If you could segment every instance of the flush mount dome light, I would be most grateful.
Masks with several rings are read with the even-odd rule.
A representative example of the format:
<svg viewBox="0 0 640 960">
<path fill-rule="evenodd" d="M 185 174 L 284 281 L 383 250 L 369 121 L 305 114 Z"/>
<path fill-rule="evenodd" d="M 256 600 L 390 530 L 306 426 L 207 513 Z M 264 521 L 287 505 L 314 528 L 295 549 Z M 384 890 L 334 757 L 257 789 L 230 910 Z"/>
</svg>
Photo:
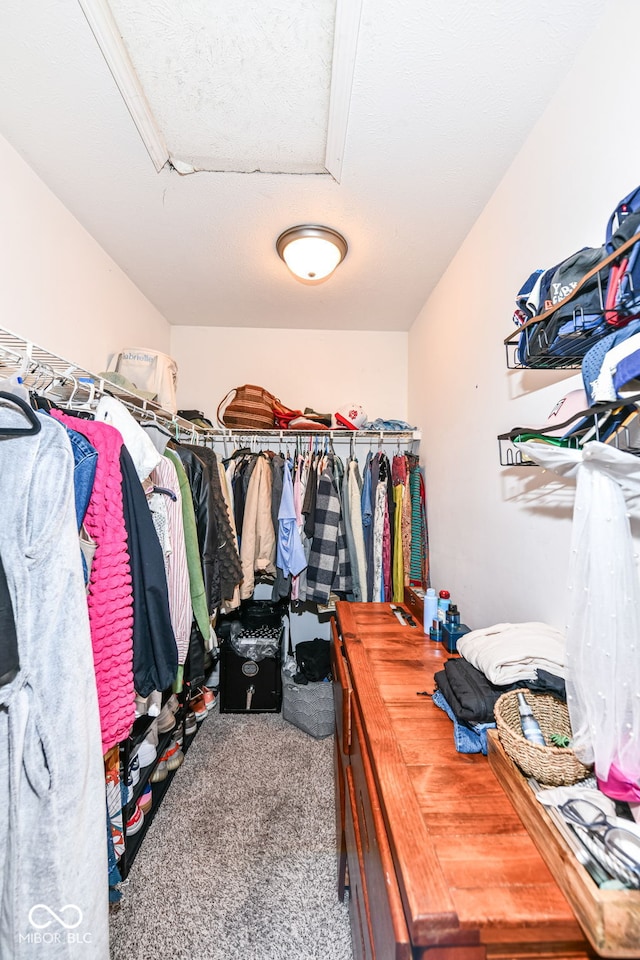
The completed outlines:
<svg viewBox="0 0 640 960">
<path fill-rule="evenodd" d="M 347 254 L 348 246 L 346 240 L 341 234 L 329 227 L 317 225 L 298 225 L 283 232 L 276 241 L 277 252 L 297 279 L 308 284 L 320 283 L 330 276 Z"/>
</svg>

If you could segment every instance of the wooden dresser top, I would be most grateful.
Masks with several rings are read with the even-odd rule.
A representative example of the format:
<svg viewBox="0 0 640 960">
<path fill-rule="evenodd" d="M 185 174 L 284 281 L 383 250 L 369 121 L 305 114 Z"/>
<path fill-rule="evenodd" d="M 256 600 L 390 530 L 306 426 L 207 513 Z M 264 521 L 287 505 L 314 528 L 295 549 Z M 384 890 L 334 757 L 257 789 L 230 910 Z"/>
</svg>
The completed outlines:
<svg viewBox="0 0 640 960">
<path fill-rule="evenodd" d="M 420 627 L 401 626 L 387 604 L 337 604 L 338 622 L 387 830 L 412 942 L 419 947 L 451 942 L 492 944 L 491 955 L 509 957 L 509 944 L 549 944 L 548 957 L 592 957 L 572 911 L 482 754 L 458 754 L 454 748 L 452 722 L 423 692 L 433 693 L 433 676 L 450 656 L 442 646 L 428 640 Z"/>
</svg>

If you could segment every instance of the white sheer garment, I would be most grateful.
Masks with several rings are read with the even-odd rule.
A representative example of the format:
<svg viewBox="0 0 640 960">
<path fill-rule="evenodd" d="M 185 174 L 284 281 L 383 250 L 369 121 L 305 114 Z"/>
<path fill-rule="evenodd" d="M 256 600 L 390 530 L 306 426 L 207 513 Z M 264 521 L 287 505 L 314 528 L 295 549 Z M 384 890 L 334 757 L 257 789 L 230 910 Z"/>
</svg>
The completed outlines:
<svg viewBox="0 0 640 960">
<path fill-rule="evenodd" d="M 630 516 L 640 516 L 640 458 L 599 442 L 589 442 L 581 449 L 569 449 L 528 441 L 517 445 L 533 461 L 561 476 L 577 480 L 569 571 L 569 610 L 566 655 L 566 686 L 575 752 L 584 763 L 594 763 L 598 778 L 605 781 L 613 764 L 626 780 L 635 783 L 640 777 L 640 579 L 629 521 Z"/>
</svg>

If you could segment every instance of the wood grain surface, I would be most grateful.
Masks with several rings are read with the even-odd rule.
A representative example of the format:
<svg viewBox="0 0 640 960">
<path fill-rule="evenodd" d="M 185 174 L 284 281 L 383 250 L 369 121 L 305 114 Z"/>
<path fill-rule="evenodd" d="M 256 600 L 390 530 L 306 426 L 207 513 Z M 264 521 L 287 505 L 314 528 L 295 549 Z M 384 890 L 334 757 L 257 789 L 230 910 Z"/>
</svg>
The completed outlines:
<svg viewBox="0 0 640 960">
<path fill-rule="evenodd" d="M 484 960 L 488 958 L 594 958 L 573 911 L 483 756 L 456 753 L 451 721 L 432 703 L 433 677 L 449 656 L 442 646 L 427 639 L 421 628 L 402 627 L 386 604 L 337 604 L 338 637 L 346 660 L 353 717 L 357 717 L 357 733 L 352 732 L 351 758 L 361 742 L 367 782 L 388 840 L 389 855 L 395 874 L 414 956 L 434 960 Z M 359 760 L 355 766 L 355 816 L 363 817 L 357 802 Z M 376 899 L 369 898 L 370 916 L 375 917 Z M 366 862 L 366 842 L 363 838 L 360 854 Z"/>
</svg>

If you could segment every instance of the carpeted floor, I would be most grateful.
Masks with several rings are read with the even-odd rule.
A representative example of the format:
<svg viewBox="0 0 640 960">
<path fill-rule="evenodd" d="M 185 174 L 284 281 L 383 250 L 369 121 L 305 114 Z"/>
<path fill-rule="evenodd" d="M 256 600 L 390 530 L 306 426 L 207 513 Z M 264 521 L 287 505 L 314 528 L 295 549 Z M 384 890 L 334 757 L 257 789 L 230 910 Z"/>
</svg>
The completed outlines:
<svg viewBox="0 0 640 960">
<path fill-rule="evenodd" d="M 204 721 L 170 787 L 134 862 L 121 904 L 111 916 L 111 960 L 290 960 L 352 960 L 348 908 L 337 899 L 332 738 L 316 741 L 276 715 L 220 715 L 216 707 Z"/>
</svg>

